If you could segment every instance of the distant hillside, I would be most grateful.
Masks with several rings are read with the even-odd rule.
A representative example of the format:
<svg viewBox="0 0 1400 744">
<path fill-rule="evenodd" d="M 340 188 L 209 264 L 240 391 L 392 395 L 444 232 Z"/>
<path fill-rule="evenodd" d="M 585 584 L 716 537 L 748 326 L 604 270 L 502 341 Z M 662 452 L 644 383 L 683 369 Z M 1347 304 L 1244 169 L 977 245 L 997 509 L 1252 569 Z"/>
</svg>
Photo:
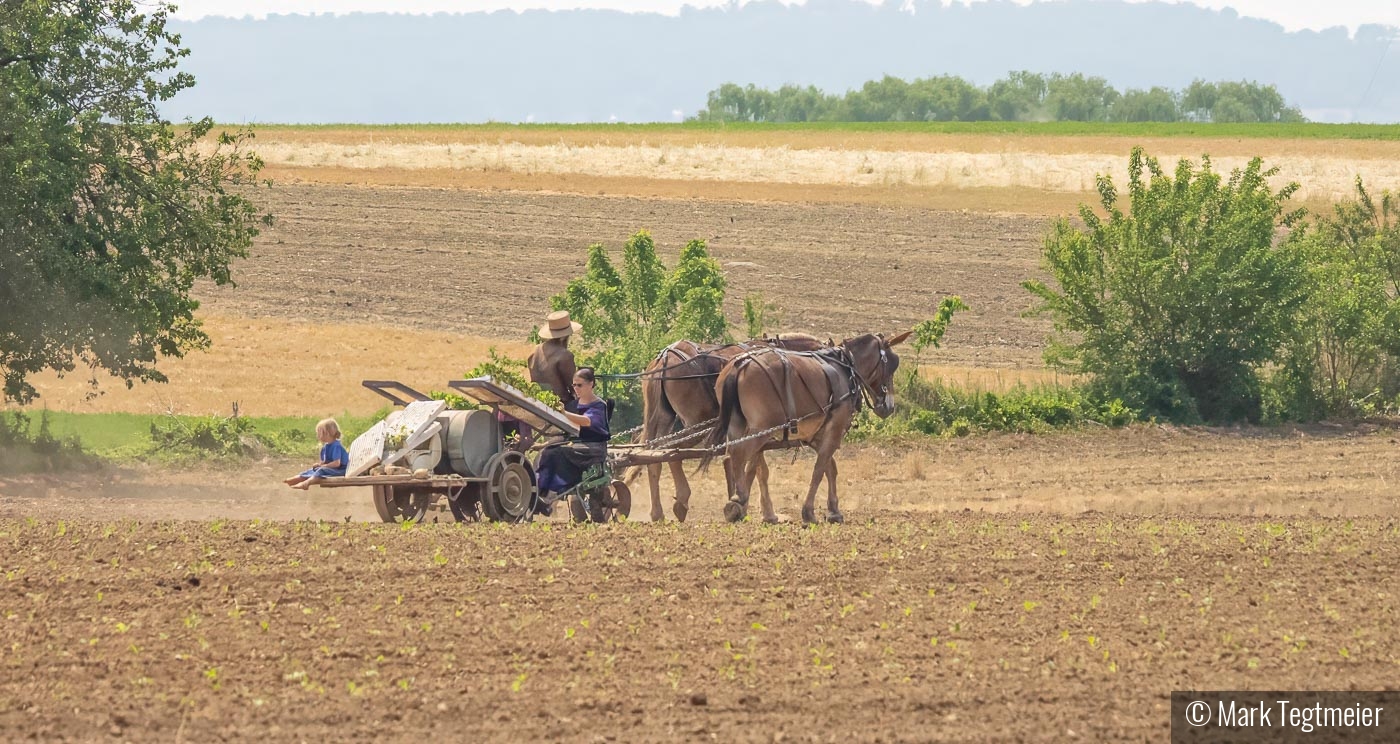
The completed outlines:
<svg viewBox="0 0 1400 744">
<path fill-rule="evenodd" d="M 1321 121 L 1400 121 L 1400 43 L 1389 45 L 1400 29 L 1365 25 L 1351 38 L 1343 28 L 1286 33 L 1280 25 L 1186 4 L 1075 0 L 1018 5 L 1005 0 L 944 7 L 936 0 L 918 1 L 912 14 L 895 2 L 876 7 L 857 0 L 811 0 L 801 7 L 755 1 L 738 8 L 684 9 L 679 16 L 592 10 L 413 15 L 379 14 L 269 16 L 266 20 L 209 18 L 170 24 L 193 52 L 184 67 L 199 83 L 167 106 L 171 117 L 210 115 L 225 122 L 350 123 L 520 121 L 676 121 L 705 107 L 707 92 L 729 82 L 775 88 L 788 82 L 839 93 L 888 74 L 910 79 L 950 73 L 984 86 L 1014 70 L 1096 74 L 1118 88 L 1185 87 L 1193 80 L 1254 80 L 1274 86 L 1309 118 Z"/>
</svg>

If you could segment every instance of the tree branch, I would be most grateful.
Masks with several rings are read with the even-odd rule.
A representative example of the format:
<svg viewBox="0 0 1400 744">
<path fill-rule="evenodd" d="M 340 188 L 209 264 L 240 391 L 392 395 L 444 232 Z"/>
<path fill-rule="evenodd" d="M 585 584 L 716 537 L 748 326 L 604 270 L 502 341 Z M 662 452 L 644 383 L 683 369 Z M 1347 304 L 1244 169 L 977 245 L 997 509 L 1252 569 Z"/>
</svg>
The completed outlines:
<svg viewBox="0 0 1400 744">
<path fill-rule="evenodd" d="M 15 55 L 0 57 L 0 69 L 5 68 L 17 62 L 27 62 L 34 64 L 42 61 L 43 56 L 36 53 Z"/>
</svg>

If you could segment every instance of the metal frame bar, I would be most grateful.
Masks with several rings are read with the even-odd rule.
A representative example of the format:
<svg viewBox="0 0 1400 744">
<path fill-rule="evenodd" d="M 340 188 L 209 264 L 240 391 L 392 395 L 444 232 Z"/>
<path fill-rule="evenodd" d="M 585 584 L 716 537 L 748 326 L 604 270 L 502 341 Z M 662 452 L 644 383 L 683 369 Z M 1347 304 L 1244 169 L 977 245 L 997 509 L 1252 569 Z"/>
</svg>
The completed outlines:
<svg viewBox="0 0 1400 744">
<path fill-rule="evenodd" d="M 379 395 L 389 400 L 396 405 L 406 407 L 410 402 L 427 401 L 431 398 L 398 381 L 387 381 L 365 380 L 362 385 Z M 404 395 L 407 399 L 400 398 L 396 393 Z"/>
<path fill-rule="evenodd" d="M 361 476 L 330 478 L 320 481 L 316 485 L 327 488 L 381 485 L 416 485 L 437 488 L 443 488 L 474 483 L 488 483 L 490 478 L 478 477 L 468 477 L 453 475 L 434 475 L 426 479 L 416 478 L 411 475 L 378 475 L 376 476 Z"/>
</svg>

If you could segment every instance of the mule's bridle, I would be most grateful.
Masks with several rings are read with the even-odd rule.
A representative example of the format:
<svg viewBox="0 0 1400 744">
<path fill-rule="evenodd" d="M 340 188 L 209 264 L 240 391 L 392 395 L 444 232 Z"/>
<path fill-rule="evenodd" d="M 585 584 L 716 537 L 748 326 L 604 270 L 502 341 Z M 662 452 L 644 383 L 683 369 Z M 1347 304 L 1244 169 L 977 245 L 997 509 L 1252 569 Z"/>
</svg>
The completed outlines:
<svg viewBox="0 0 1400 744">
<path fill-rule="evenodd" d="M 850 369 L 858 382 L 862 397 L 875 411 L 878 402 L 887 399 L 890 393 L 891 377 L 889 373 L 889 354 L 891 350 L 888 343 L 881 334 L 875 334 L 879 343 L 878 372 L 881 382 L 878 388 L 868 382 L 855 363 L 854 356 L 847 352 L 850 357 Z"/>
</svg>

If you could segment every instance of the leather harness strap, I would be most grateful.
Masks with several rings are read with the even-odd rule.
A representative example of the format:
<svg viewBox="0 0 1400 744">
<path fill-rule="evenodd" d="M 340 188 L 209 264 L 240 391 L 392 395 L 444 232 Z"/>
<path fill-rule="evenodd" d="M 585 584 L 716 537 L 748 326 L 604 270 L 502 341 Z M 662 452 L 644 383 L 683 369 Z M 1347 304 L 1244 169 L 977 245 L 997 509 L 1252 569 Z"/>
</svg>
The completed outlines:
<svg viewBox="0 0 1400 744">
<path fill-rule="evenodd" d="M 825 378 L 828 386 L 827 402 L 817 411 L 802 418 L 821 413 L 825 417 L 816 432 L 821 431 L 831 419 L 833 411 L 845 401 L 853 399 L 856 410 L 860 408 L 864 387 L 847 350 L 835 350 L 835 359 L 831 358 L 829 350 L 814 352 L 796 352 L 769 347 L 745 354 L 735 360 L 735 370 L 732 374 L 738 374 L 752 363 L 757 363 L 776 394 L 782 399 L 784 407 L 783 441 L 787 442 L 797 431 L 798 422 L 793 387 L 793 367 L 789 356 L 810 358 L 817 363 Z M 782 380 L 775 379 L 774 371 L 757 359 L 764 354 L 776 354 L 782 365 Z M 841 378 L 838 369 L 846 371 L 847 393 L 838 397 L 837 392 Z M 819 400 L 805 379 L 800 374 L 796 377 L 814 401 Z"/>
<path fill-rule="evenodd" d="M 674 343 L 662 351 L 658 358 L 663 359 L 669 354 L 673 354 L 681 358 L 680 364 L 685 364 L 694 359 L 675 347 Z M 663 361 L 662 373 L 659 378 L 660 394 L 659 400 L 665 401 L 668 400 L 665 389 L 665 383 L 668 376 L 664 373 L 671 366 Z"/>
</svg>

